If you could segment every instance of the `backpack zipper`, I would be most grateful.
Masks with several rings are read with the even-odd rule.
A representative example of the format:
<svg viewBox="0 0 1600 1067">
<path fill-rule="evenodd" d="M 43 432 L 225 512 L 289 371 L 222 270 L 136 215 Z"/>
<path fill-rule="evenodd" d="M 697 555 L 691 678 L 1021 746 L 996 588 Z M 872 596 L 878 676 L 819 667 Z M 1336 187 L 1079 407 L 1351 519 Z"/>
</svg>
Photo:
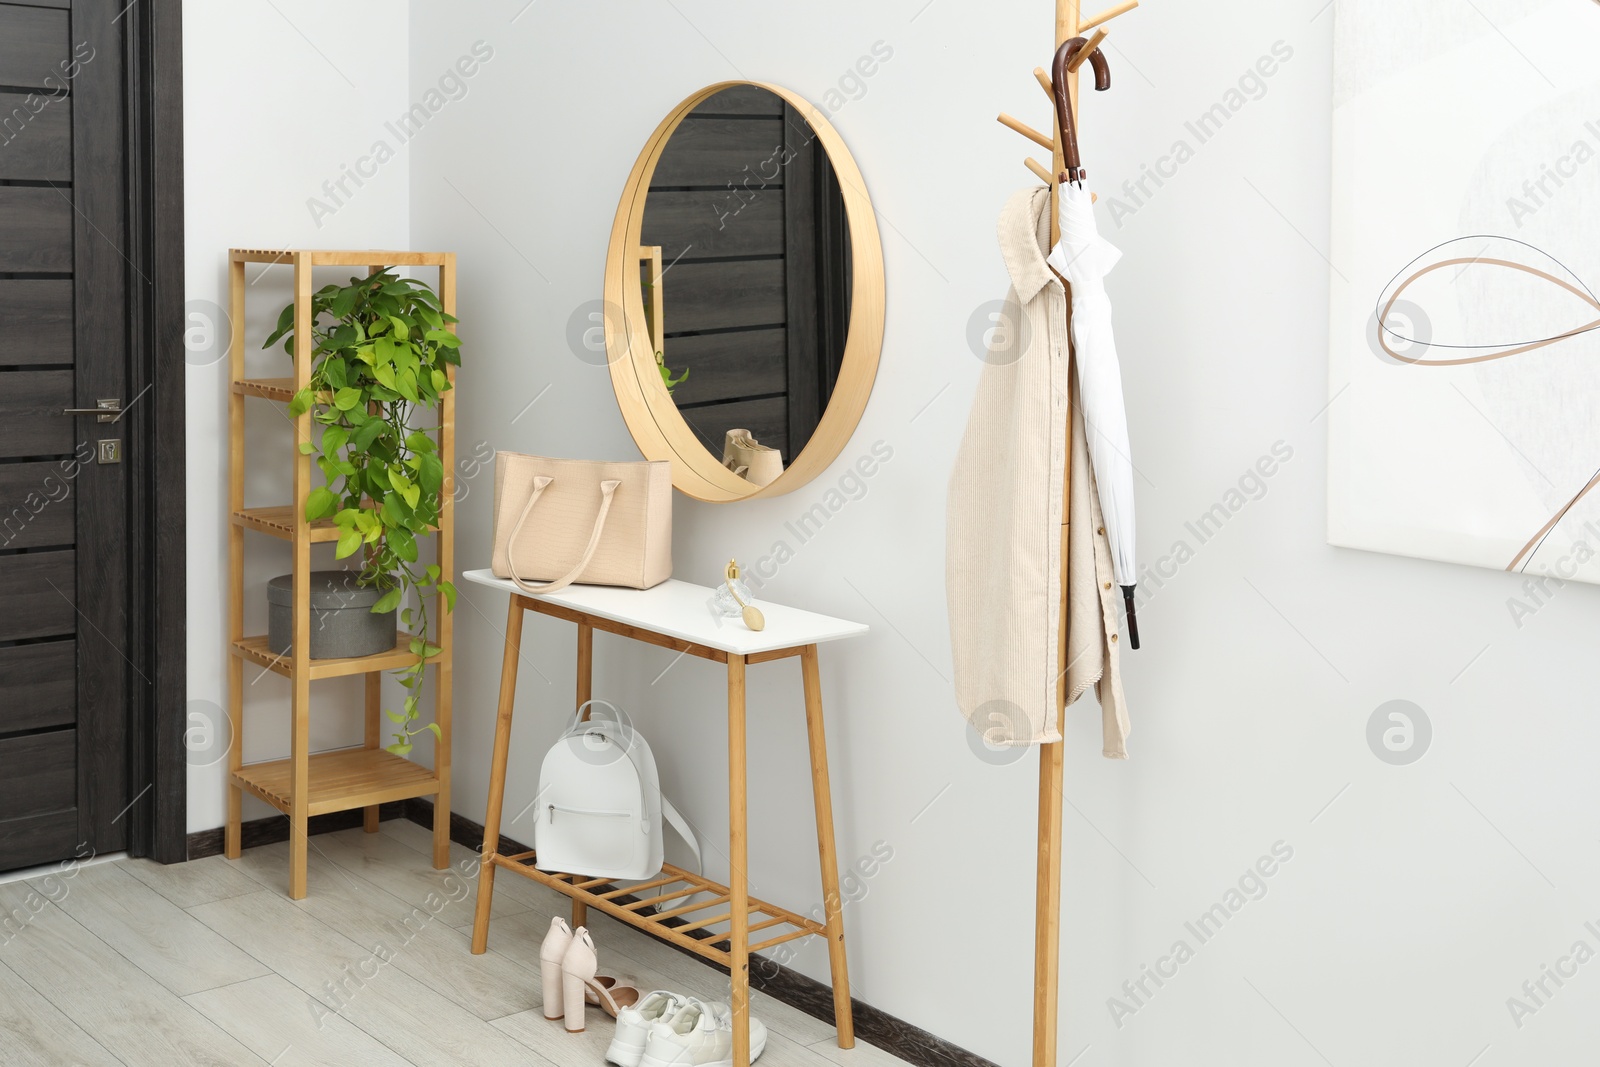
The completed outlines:
<svg viewBox="0 0 1600 1067">
<path fill-rule="evenodd" d="M 607 811 L 562 807 L 552 804 L 548 806 L 549 820 L 552 824 L 555 820 L 555 813 L 559 810 L 568 814 L 603 817 L 631 818 L 633 813 L 628 811 Z"/>
</svg>

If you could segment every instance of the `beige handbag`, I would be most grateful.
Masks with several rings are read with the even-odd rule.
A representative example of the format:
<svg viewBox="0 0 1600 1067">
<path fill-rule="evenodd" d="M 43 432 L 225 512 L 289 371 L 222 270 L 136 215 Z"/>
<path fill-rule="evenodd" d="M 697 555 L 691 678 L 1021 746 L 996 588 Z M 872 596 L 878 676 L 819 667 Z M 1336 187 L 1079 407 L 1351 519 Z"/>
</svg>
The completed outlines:
<svg viewBox="0 0 1600 1067">
<path fill-rule="evenodd" d="M 492 571 L 498 577 L 511 579 L 521 590 L 533 594 L 551 593 L 576 583 L 648 588 L 671 577 L 671 475 L 669 462 L 608 462 L 549 458 L 501 451 L 496 453 Z"/>
</svg>

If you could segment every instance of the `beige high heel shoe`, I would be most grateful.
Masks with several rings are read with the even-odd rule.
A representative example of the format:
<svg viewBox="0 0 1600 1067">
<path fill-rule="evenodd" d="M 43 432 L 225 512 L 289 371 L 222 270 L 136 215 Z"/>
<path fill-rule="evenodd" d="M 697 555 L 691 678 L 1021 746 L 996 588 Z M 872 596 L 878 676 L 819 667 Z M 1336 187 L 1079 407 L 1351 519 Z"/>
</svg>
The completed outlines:
<svg viewBox="0 0 1600 1067">
<path fill-rule="evenodd" d="M 567 1033 L 580 1033 L 585 1029 L 585 1009 L 590 998 L 615 1019 L 622 1009 L 637 1004 L 643 995 L 636 982 L 620 977 L 607 982 L 597 974 L 597 952 L 587 927 L 578 927 L 561 963 L 562 1001 Z"/>
<path fill-rule="evenodd" d="M 560 1021 L 564 1018 L 562 962 L 573 941 L 574 935 L 565 919 L 558 916 L 553 918 L 540 950 L 541 972 L 543 991 L 543 1010 L 547 1020 Z M 610 989 L 624 980 L 612 975 L 596 974 L 593 979 L 595 986 Z M 600 1005 L 599 996 L 586 986 L 585 999 L 589 1004 Z"/>
<path fill-rule="evenodd" d="M 574 934 L 565 920 L 558 916 L 552 919 L 548 933 L 541 945 L 540 954 L 543 995 L 543 1009 L 546 1020 L 560 1020 L 563 1016 L 562 994 L 562 968 L 563 960 L 574 939 Z"/>
</svg>

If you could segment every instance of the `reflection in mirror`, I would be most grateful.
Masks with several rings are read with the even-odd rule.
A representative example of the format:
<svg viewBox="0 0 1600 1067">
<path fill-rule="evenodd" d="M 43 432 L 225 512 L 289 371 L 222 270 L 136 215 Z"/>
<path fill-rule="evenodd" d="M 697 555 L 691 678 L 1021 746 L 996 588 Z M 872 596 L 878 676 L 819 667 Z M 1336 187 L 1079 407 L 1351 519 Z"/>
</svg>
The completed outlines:
<svg viewBox="0 0 1600 1067">
<path fill-rule="evenodd" d="M 765 486 L 807 445 L 827 406 L 838 378 L 850 322 L 852 256 L 843 197 L 829 156 L 800 112 L 766 89 L 744 84 L 716 92 L 684 117 L 662 150 L 645 198 L 639 254 L 646 317 L 662 375 L 678 410 L 704 446 L 750 482 Z"/>
</svg>

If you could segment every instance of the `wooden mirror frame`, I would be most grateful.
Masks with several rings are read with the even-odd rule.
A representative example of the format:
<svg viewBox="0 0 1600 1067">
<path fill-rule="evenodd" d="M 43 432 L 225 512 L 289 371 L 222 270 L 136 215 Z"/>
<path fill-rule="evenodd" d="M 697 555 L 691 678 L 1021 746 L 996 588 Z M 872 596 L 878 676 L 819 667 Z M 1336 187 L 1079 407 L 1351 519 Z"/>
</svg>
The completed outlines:
<svg viewBox="0 0 1600 1067">
<path fill-rule="evenodd" d="M 786 494 L 810 482 L 837 458 L 856 429 L 874 383 L 882 347 L 885 297 L 882 249 L 875 214 L 859 168 L 838 133 L 820 110 L 790 90 L 762 82 L 722 81 L 695 92 L 670 112 L 650 137 L 628 177 L 611 232 L 604 279 L 604 328 L 608 365 L 617 401 L 629 430 L 646 459 L 671 461 L 673 486 L 693 498 L 710 502 L 725 502 Z M 819 423 L 799 456 L 790 457 L 783 473 L 768 486 L 758 487 L 731 472 L 694 434 L 661 381 L 645 311 L 639 263 L 644 210 L 652 176 L 667 142 L 690 111 L 718 92 L 747 84 L 776 94 L 805 118 L 827 155 L 840 184 L 850 235 L 853 267 L 849 328 L 838 377 Z"/>
</svg>

